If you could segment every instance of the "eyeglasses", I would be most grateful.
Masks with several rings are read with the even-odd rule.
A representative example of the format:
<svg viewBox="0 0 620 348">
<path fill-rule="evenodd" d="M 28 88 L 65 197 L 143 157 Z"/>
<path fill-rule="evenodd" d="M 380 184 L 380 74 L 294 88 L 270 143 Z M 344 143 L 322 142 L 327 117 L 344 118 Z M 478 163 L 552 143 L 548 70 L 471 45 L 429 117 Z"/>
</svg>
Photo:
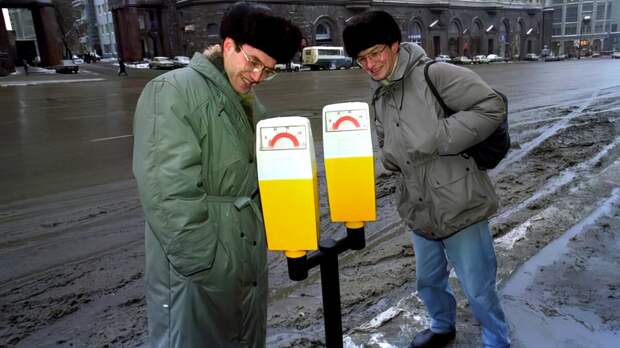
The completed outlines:
<svg viewBox="0 0 620 348">
<path fill-rule="evenodd" d="M 263 63 L 254 57 L 250 58 L 240 45 L 236 47 L 238 47 L 251 67 L 251 71 L 255 73 L 262 73 L 262 76 L 264 76 L 264 80 L 271 80 L 276 76 L 277 72 L 273 69 L 268 67 Z"/>
<path fill-rule="evenodd" d="M 356 60 L 357 64 L 361 67 L 363 67 L 367 64 L 369 59 L 370 59 L 374 62 L 375 62 L 388 46 L 386 45 L 380 45 L 382 46 L 376 48 L 369 53 L 363 56 L 359 56 Z"/>
</svg>

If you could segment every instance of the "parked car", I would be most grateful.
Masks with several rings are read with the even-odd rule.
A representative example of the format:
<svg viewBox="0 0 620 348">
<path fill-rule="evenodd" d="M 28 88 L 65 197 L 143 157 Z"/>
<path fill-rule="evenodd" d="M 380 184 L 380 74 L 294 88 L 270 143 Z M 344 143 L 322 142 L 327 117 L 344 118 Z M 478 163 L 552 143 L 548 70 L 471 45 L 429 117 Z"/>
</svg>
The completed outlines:
<svg viewBox="0 0 620 348">
<path fill-rule="evenodd" d="M 613 52 L 611 56 L 612 59 L 620 59 L 620 51 L 616 51 L 618 52 Z"/>
<path fill-rule="evenodd" d="M 602 55 L 598 52 L 592 52 L 591 57 L 593 58 L 597 58 L 601 56 Z"/>
<path fill-rule="evenodd" d="M 187 66 L 190 62 L 190 58 L 186 56 L 175 56 L 172 61 L 175 68 L 179 68 Z"/>
<path fill-rule="evenodd" d="M 301 64 L 293 62 L 290 62 L 287 67 L 287 64 L 276 64 L 274 68 L 277 71 L 300 71 L 301 67 Z"/>
<path fill-rule="evenodd" d="M 456 64 L 473 64 L 473 60 L 465 56 L 460 56 L 452 59 L 452 62 Z"/>
<path fill-rule="evenodd" d="M 440 62 L 452 62 L 452 60 L 449 56 L 444 54 L 439 54 L 435 59 L 435 61 Z"/>
<path fill-rule="evenodd" d="M 76 55 L 72 55 L 73 64 L 74 63 L 78 65 L 83 64 L 84 64 L 84 60 Z"/>
<path fill-rule="evenodd" d="M 72 59 L 66 59 L 61 61 L 61 63 L 53 67 L 57 74 L 58 73 L 75 73 L 77 74 L 79 70 L 79 66 L 77 64 L 76 65 Z"/>
<path fill-rule="evenodd" d="M 537 54 L 533 53 L 527 53 L 524 59 L 528 61 L 537 61 L 539 60 L 539 56 Z"/>
<path fill-rule="evenodd" d="M 474 64 L 478 64 L 489 63 L 487 56 L 483 55 L 476 55 L 475 57 L 474 55 L 473 62 Z"/>
<path fill-rule="evenodd" d="M 489 54 L 487 57 L 487 59 L 489 63 L 494 62 L 500 62 L 504 61 L 504 58 L 499 56 L 495 54 Z"/>
<path fill-rule="evenodd" d="M 149 63 L 149 68 L 154 69 L 173 69 L 174 67 L 174 62 L 167 57 L 157 56 L 159 57 L 154 57 Z"/>
</svg>

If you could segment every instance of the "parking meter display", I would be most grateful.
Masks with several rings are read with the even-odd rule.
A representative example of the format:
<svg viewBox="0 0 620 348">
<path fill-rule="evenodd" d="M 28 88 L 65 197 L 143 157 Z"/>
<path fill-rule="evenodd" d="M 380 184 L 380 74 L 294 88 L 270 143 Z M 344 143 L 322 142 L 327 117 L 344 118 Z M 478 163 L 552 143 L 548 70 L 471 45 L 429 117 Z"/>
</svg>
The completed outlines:
<svg viewBox="0 0 620 348">
<path fill-rule="evenodd" d="M 275 250 L 291 252 L 314 250 L 318 249 L 319 222 L 317 169 L 309 119 L 301 117 L 283 117 L 262 120 L 257 125 L 257 139 L 256 143 L 259 187 L 269 250 Z"/>
<path fill-rule="evenodd" d="M 323 138 L 326 178 L 331 220 L 335 222 L 359 222 L 376 220 L 375 186 L 374 177 L 374 161 L 370 128 L 370 118 L 367 104 L 356 102 L 335 104 L 325 106 L 323 110 Z"/>
</svg>

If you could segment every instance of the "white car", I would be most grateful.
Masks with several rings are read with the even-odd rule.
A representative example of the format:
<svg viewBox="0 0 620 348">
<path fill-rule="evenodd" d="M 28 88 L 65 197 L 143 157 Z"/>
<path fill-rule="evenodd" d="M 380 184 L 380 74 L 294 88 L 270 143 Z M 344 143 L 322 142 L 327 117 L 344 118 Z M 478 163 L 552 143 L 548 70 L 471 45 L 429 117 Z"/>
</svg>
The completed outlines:
<svg viewBox="0 0 620 348">
<path fill-rule="evenodd" d="M 539 56 L 537 54 L 533 53 L 528 53 L 525 57 L 524 59 L 530 61 L 537 61 L 539 60 Z"/>
<path fill-rule="evenodd" d="M 476 64 L 490 63 L 487 57 L 488 56 L 482 55 L 476 55 L 475 57 L 474 55 L 473 62 Z"/>
<path fill-rule="evenodd" d="M 301 68 L 301 64 L 292 62 L 290 62 L 288 69 L 286 64 L 276 64 L 274 68 L 277 71 L 299 71 Z"/>
<path fill-rule="evenodd" d="M 79 64 L 84 64 L 84 60 L 81 58 L 80 58 L 76 55 L 72 55 L 72 59 L 74 64 L 81 65 Z"/>
<path fill-rule="evenodd" d="M 473 61 L 469 58 L 465 56 L 458 56 L 460 57 L 456 57 L 451 61 L 456 64 L 473 64 Z"/>
<path fill-rule="evenodd" d="M 176 56 L 172 59 L 175 68 L 179 68 L 187 66 L 190 62 L 190 58 L 186 56 Z"/>
<path fill-rule="evenodd" d="M 174 62 L 167 57 L 157 56 L 159 57 L 154 57 L 149 63 L 149 68 L 154 69 L 173 69 L 174 67 Z"/>
<path fill-rule="evenodd" d="M 487 56 L 487 60 L 489 63 L 494 62 L 502 62 L 504 60 L 503 57 L 501 57 L 495 54 L 490 54 Z"/>
<path fill-rule="evenodd" d="M 616 51 L 618 52 L 613 52 L 611 56 L 612 59 L 620 59 L 620 51 Z"/>
<path fill-rule="evenodd" d="M 449 56 L 444 54 L 439 54 L 435 59 L 435 61 L 440 62 L 452 62 L 452 60 Z"/>
</svg>

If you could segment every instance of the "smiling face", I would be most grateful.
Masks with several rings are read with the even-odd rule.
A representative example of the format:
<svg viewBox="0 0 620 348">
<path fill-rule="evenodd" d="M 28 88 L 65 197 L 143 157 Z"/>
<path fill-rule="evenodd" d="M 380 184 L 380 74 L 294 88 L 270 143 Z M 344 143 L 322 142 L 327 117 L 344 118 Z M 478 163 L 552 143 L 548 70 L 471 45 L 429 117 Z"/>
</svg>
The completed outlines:
<svg viewBox="0 0 620 348">
<path fill-rule="evenodd" d="M 231 85 L 235 91 L 241 94 L 248 93 L 257 84 L 269 77 L 270 71 L 274 68 L 276 61 L 264 52 L 247 44 L 238 46 L 232 38 L 226 38 L 223 43 L 224 68 Z M 264 68 L 259 67 L 264 66 Z"/>
<path fill-rule="evenodd" d="M 361 51 L 356 60 L 362 69 L 366 71 L 370 75 L 372 79 L 378 81 L 386 79 L 391 73 L 396 63 L 399 47 L 399 42 L 395 42 L 391 45 L 385 45 L 381 44 L 373 46 L 365 50 Z"/>
</svg>

